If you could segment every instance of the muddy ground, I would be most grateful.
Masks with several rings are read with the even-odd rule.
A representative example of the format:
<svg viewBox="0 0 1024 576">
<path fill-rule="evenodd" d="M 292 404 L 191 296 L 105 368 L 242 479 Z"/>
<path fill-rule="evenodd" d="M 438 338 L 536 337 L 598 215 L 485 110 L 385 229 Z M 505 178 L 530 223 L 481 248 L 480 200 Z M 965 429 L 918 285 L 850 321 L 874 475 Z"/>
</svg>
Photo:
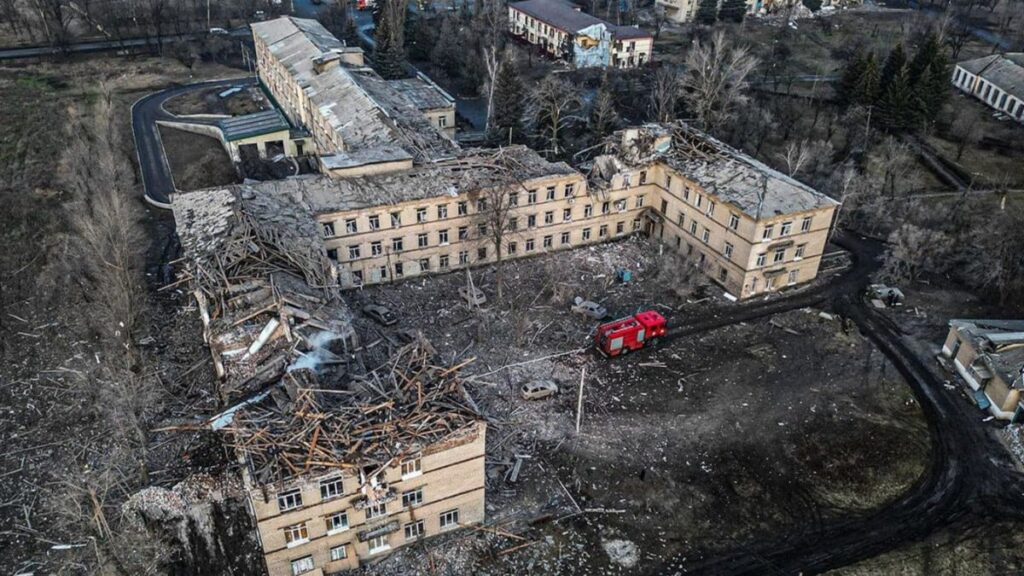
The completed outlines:
<svg viewBox="0 0 1024 576">
<path fill-rule="evenodd" d="M 619 315 L 651 306 L 676 319 L 728 305 L 716 297 L 700 301 L 677 295 L 658 268 L 654 248 L 641 239 L 506 264 L 505 279 L 518 287 L 497 304 L 492 272 L 474 271 L 474 280 L 492 301 L 476 312 L 457 302 L 456 290 L 467 278 L 457 273 L 351 293 L 354 308 L 370 300 L 392 305 L 403 319 L 394 329 L 416 327 L 450 358 L 478 357 L 470 369 L 470 390 L 491 420 L 488 435 L 488 523 L 527 539 L 522 541 L 493 535 L 461 535 L 425 544 L 441 574 L 468 569 L 504 574 L 530 569 L 559 574 L 642 573 L 676 554 L 696 555 L 784 529 L 803 530 L 833 516 L 867 511 L 891 500 L 911 486 L 923 472 L 929 452 L 927 431 L 913 395 L 886 359 L 855 331 L 844 332 L 842 322 L 806 309 L 748 324 L 737 324 L 610 362 L 586 349 L 594 322 L 570 314 L 567 302 L 577 293 L 596 298 Z M 562 391 L 555 399 L 526 402 L 517 395 L 518 384 L 536 378 L 555 378 Z M 574 432 L 578 385 L 585 367 L 584 413 L 579 435 Z M 419 551 L 402 552 L 368 573 L 390 573 Z M 638 281 L 624 287 L 612 280 L 615 268 L 632 265 Z M 505 480 L 516 455 L 525 456 L 517 483 Z M 502 555 L 502 551 L 531 542 L 527 547 Z M 359 321 L 371 334 L 377 329 Z"/>
<path fill-rule="evenodd" d="M 219 141 L 214 138 L 165 126 L 160 126 L 160 136 L 167 159 L 170 165 L 175 186 L 178 190 L 189 191 L 236 183 L 240 181 L 231 159 Z"/>
</svg>

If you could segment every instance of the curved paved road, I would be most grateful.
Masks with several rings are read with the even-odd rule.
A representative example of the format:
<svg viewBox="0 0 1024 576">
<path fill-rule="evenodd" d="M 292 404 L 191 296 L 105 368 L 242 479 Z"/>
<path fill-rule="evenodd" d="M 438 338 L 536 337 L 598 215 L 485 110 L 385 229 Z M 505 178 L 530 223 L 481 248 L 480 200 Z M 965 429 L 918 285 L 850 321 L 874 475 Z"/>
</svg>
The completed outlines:
<svg viewBox="0 0 1024 576">
<path fill-rule="evenodd" d="M 855 266 L 831 283 L 769 303 L 752 303 L 724 311 L 719 315 L 684 323 L 667 335 L 671 339 L 812 305 L 825 306 L 851 319 L 894 365 L 912 389 L 928 422 L 931 445 L 930 466 L 916 484 L 897 500 L 873 512 L 841 518 L 807 527 L 795 527 L 790 534 L 771 536 L 719 553 L 674 558 L 649 571 L 653 574 L 752 575 L 812 575 L 870 558 L 923 539 L 942 528 L 962 529 L 989 523 L 995 518 L 1024 520 L 1024 476 L 1017 473 L 1006 450 L 981 425 L 978 411 L 960 396 L 959 390 L 948 391 L 941 380 L 905 342 L 898 328 L 882 314 L 865 306 L 860 295 L 877 267 L 882 244 L 843 233 L 835 240 L 854 255 Z"/>
<path fill-rule="evenodd" d="M 146 200 L 157 207 L 170 208 L 170 196 L 175 190 L 173 177 L 162 146 L 157 121 L 187 121 L 193 123 L 212 124 L 213 120 L 179 117 L 169 113 L 163 107 L 163 103 L 172 98 L 196 90 L 202 90 L 214 87 L 226 89 L 235 86 L 251 86 L 256 84 L 256 77 L 214 80 L 175 87 L 148 95 L 135 102 L 132 107 L 132 128 Z"/>
</svg>

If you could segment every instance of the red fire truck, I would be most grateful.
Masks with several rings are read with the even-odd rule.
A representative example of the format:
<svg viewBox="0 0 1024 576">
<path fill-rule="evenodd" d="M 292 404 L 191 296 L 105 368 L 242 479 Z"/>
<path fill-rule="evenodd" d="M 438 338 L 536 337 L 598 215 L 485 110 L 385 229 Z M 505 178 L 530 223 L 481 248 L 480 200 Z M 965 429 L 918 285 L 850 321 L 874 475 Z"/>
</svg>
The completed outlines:
<svg viewBox="0 0 1024 576">
<path fill-rule="evenodd" d="M 611 357 L 626 354 L 632 350 L 636 350 L 648 345 L 656 345 L 660 337 L 666 335 L 666 319 L 659 313 L 649 309 L 631 316 L 600 325 L 595 336 L 595 344 L 599 351 L 606 356 Z"/>
</svg>

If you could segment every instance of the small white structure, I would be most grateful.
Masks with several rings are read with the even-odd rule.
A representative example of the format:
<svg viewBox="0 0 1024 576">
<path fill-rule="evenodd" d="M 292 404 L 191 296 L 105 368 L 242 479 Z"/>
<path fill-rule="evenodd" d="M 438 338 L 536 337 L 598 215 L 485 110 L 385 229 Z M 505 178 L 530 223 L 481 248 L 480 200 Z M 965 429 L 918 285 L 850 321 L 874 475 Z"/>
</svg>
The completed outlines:
<svg viewBox="0 0 1024 576">
<path fill-rule="evenodd" d="M 974 96 L 993 108 L 1020 122 L 1024 122 L 1024 53 L 1006 53 L 992 55 L 958 63 L 955 67 L 952 78 L 953 85 L 965 92 Z"/>
</svg>

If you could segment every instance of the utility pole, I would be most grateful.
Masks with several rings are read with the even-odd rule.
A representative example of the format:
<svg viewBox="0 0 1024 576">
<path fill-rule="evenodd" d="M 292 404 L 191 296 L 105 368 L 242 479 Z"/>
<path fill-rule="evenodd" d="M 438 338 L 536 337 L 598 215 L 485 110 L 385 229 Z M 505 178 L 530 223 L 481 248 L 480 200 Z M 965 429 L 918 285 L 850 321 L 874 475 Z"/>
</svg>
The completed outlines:
<svg viewBox="0 0 1024 576">
<path fill-rule="evenodd" d="M 581 371 L 581 377 L 579 386 L 576 422 L 576 433 L 579 434 L 581 423 L 583 403 L 583 397 L 585 374 L 586 367 L 584 366 Z"/>
</svg>

